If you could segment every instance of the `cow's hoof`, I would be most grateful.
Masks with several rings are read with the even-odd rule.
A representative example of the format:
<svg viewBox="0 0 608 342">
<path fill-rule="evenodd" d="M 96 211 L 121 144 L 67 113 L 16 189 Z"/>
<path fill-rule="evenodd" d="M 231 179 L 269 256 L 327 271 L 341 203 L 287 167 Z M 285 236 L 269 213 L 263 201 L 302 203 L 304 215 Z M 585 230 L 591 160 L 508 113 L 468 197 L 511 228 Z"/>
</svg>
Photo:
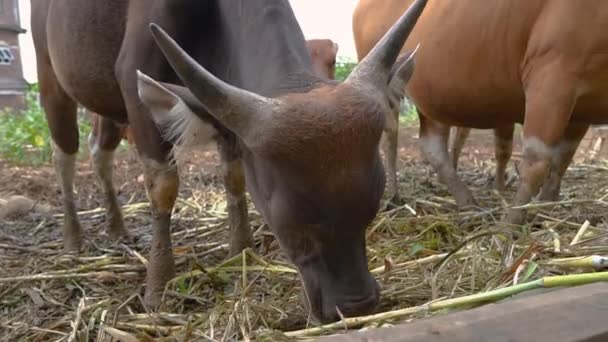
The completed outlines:
<svg viewBox="0 0 608 342">
<path fill-rule="evenodd" d="M 132 239 L 128 232 L 124 227 L 123 223 L 122 222 L 118 225 L 109 225 L 106 231 L 111 241 L 116 242 L 126 242 Z"/>
<path fill-rule="evenodd" d="M 175 274 L 174 269 L 163 270 L 161 265 L 156 264 L 160 268 L 155 268 L 154 265 L 149 265 L 155 261 L 151 258 L 148 265 L 146 284 L 146 288 L 144 296 L 144 302 L 148 309 L 154 311 L 158 311 L 161 305 L 166 284 Z"/>
<path fill-rule="evenodd" d="M 471 210 L 475 208 L 479 207 L 478 203 L 471 193 L 467 191 L 468 192 L 455 196 L 455 198 L 457 207 L 462 210 Z"/>
<path fill-rule="evenodd" d="M 252 236 L 248 236 L 248 237 L 233 239 L 230 241 L 230 245 L 229 256 L 233 256 L 239 254 L 244 250 L 248 248 L 253 248 L 254 246 L 254 241 Z"/>
<path fill-rule="evenodd" d="M 111 241 L 115 242 L 127 239 L 129 236 L 128 231 L 126 230 L 121 212 L 118 210 L 114 210 L 110 209 L 106 214 L 106 231 Z"/>
<path fill-rule="evenodd" d="M 538 200 L 544 202 L 557 202 L 559 199 L 559 189 L 556 191 L 543 189 L 540 194 Z"/>
<path fill-rule="evenodd" d="M 81 245 L 80 241 L 64 241 L 64 253 L 70 255 L 77 255 L 79 254 L 81 249 Z"/>
<path fill-rule="evenodd" d="M 525 215 L 524 211 L 520 209 L 512 209 L 508 210 L 507 214 L 504 220 L 507 223 L 513 225 L 521 225 L 524 223 L 524 219 Z"/>
<path fill-rule="evenodd" d="M 64 228 L 64 234 L 63 238 L 64 242 L 64 252 L 67 254 L 71 254 L 76 255 L 80 253 L 82 242 L 82 238 L 80 225 L 77 222 L 66 225 Z"/>
<path fill-rule="evenodd" d="M 144 303 L 149 311 L 157 311 L 160 307 L 162 300 L 162 298 L 163 290 L 151 288 L 148 286 L 145 293 L 144 298 Z"/>
</svg>

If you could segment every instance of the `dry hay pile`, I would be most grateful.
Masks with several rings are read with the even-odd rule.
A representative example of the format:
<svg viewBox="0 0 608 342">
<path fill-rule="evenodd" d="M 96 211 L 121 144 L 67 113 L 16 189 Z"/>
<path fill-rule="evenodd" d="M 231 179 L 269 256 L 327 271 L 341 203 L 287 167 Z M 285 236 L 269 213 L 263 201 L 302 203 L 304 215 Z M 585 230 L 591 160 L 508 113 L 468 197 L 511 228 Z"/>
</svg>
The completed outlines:
<svg viewBox="0 0 608 342">
<path fill-rule="evenodd" d="M 61 215 L 49 216 L 42 213 L 31 213 L 26 217 L 6 219 L 0 232 L 0 341 L 42 341 L 51 340 L 84 341 L 151 341 L 163 336 L 165 341 L 214 340 L 284 340 L 340 332 L 348 325 L 358 329 L 390 325 L 447 311 L 431 311 L 426 303 L 478 293 L 557 274 L 574 274 L 585 270 L 557 266 L 556 258 L 608 254 L 605 198 L 608 194 L 608 164 L 573 165 L 564 178 L 561 202 L 556 206 L 533 205 L 534 220 L 524 227 L 507 227 L 499 222 L 505 203 L 513 194 L 501 195 L 492 190 L 493 161 L 463 163 L 460 172 L 485 209 L 456 213 L 451 196 L 418 161 L 408 162 L 401 170 L 401 187 L 405 205 L 381 212 L 368 230 L 369 265 L 382 287 L 381 314 L 358 322 L 345 321 L 327 330 L 306 330 L 295 333 L 289 331 L 314 327 L 302 303 L 302 288 L 295 270 L 283 257 L 276 242 L 257 214 L 250 213 L 257 243 L 256 248 L 226 261 L 226 215 L 222 186 L 215 181 L 202 187 L 200 180 L 188 178 L 174 216 L 173 239 L 178 275 L 167 287 L 164 303 L 158 313 L 149 312 L 142 302 L 143 286 L 150 236 L 147 205 L 142 196 L 134 196 L 124 208 L 126 223 L 136 240 L 117 245 L 110 244 L 102 233 L 88 233 L 84 252 L 78 257 L 63 255 L 60 237 Z M 79 213 L 83 226 L 89 232 L 103 230 L 103 210 L 95 209 Z"/>
</svg>

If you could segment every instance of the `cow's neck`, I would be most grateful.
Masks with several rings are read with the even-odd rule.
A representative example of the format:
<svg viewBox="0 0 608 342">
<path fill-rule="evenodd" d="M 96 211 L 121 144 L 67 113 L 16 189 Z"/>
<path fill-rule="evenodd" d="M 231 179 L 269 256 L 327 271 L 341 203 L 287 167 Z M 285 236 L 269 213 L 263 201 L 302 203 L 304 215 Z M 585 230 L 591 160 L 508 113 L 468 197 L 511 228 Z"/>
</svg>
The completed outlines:
<svg viewBox="0 0 608 342">
<path fill-rule="evenodd" d="M 264 95 L 272 96 L 288 91 L 308 90 L 313 85 L 319 81 L 317 77 L 313 76 L 311 58 L 307 50 L 303 34 L 287 1 L 265 0 L 254 1 L 250 0 L 220 2 L 224 7 L 223 15 L 228 28 L 228 33 L 234 50 L 233 54 L 239 69 L 240 86 Z"/>
</svg>

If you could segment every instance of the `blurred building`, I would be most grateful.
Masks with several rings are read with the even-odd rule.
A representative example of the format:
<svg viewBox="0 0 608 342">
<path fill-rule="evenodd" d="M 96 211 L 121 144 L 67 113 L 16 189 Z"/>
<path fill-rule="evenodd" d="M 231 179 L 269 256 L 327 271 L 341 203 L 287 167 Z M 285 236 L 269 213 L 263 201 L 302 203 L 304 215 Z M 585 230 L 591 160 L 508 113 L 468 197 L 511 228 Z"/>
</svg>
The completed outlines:
<svg viewBox="0 0 608 342">
<path fill-rule="evenodd" d="M 7 108 L 23 109 L 25 102 L 25 94 L 27 87 L 27 83 L 23 76 L 23 71 L 21 62 L 18 35 L 27 32 L 21 27 L 19 16 L 18 0 L 0 0 L 0 110 Z"/>
</svg>

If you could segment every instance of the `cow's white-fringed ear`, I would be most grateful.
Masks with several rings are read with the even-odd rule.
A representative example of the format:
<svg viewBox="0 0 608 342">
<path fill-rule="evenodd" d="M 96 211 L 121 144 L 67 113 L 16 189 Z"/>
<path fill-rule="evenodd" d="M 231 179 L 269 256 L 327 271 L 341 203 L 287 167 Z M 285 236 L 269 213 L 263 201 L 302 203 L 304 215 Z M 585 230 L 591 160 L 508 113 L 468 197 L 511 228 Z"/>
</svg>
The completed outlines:
<svg viewBox="0 0 608 342">
<path fill-rule="evenodd" d="M 173 155 L 174 162 L 184 160 L 187 155 L 185 152 L 194 148 L 203 146 L 210 142 L 217 132 L 209 123 L 205 122 L 194 113 L 180 97 L 153 79 L 138 70 L 137 75 L 138 95 L 143 104 L 147 107 L 154 121 L 159 128 L 164 138 L 174 144 Z"/>
<path fill-rule="evenodd" d="M 148 76 L 138 70 L 137 69 L 138 87 L 138 95 L 143 104 L 148 108 L 152 115 L 153 120 L 160 126 L 164 126 L 173 119 L 171 114 L 173 114 L 175 108 L 180 106 L 180 102 L 184 102 L 179 97 Z"/>
<path fill-rule="evenodd" d="M 413 74 L 415 65 L 415 57 L 420 45 L 419 43 L 412 52 L 405 54 L 402 57 L 398 59 L 393 68 L 389 79 L 387 92 L 389 104 L 392 109 L 398 109 L 402 99 L 405 97 L 405 90 L 407 85 Z"/>
</svg>

